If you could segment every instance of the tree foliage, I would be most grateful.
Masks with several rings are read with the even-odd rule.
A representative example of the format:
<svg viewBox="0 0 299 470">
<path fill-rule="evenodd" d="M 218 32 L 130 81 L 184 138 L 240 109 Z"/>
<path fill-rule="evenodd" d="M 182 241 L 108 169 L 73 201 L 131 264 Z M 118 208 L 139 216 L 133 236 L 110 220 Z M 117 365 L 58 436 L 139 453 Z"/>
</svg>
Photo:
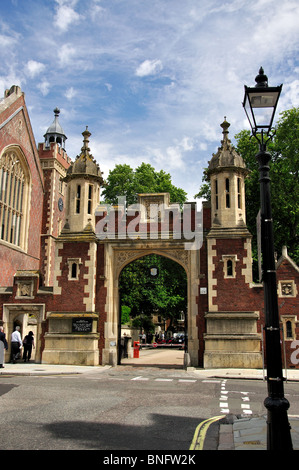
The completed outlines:
<svg viewBox="0 0 299 470">
<path fill-rule="evenodd" d="M 184 190 L 173 185 L 171 179 L 171 175 L 162 170 L 156 171 L 150 164 L 143 163 L 134 171 L 128 164 L 117 164 L 114 169 L 110 170 L 105 187 L 103 191 L 103 196 L 106 203 L 113 204 L 118 204 L 118 197 L 125 196 L 127 204 L 130 205 L 136 203 L 138 194 L 147 193 L 155 193 L 168 192 L 170 195 L 170 201 L 174 203 L 178 203 L 182 205 L 186 201 L 187 195 Z"/>
<path fill-rule="evenodd" d="M 121 304 L 130 308 L 130 315 L 133 319 L 141 316 L 149 318 L 154 314 L 160 315 L 165 318 L 169 318 L 172 322 L 179 317 L 181 311 L 186 312 L 187 302 L 187 279 L 185 270 L 177 263 L 168 258 L 153 254 L 141 258 L 127 265 L 122 271 L 119 281 L 120 288 Z M 151 276 L 150 269 L 155 266 L 158 270 L 157 276 Z"/>
</svg>

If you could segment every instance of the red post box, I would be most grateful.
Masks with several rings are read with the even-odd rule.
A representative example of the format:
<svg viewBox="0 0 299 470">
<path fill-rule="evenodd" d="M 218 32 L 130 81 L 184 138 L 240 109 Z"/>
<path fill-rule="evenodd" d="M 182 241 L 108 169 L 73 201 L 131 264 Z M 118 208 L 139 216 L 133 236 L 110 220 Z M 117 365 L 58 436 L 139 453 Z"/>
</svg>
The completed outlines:
<svg viewBox="0 0 299 470">
<path fill-rule="evenodd" d="M 133 357 L 135 358 L 139 358 L 139 341 L 134 341 L 133 348 Z"/>
</svg>

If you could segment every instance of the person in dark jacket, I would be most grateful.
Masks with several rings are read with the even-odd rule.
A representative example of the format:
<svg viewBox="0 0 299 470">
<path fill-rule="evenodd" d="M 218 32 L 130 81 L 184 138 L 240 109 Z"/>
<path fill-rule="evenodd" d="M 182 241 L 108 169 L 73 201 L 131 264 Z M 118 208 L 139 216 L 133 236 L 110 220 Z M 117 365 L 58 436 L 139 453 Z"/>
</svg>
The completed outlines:
<svg viewBox="0 0 299 470">
<path fill-rule="evenodd" d="M 34 335 L 32 331 L 30 331 L 25 337 L 23 340 L 23 349 L 24 347 L 23 354 L 23 358 L 24 362 L 29 362 L 30 358 L 31 358 L 32 348 L 35 348 L 34 341 Z"/>
<path fill-rule="evenodd" d="M 5 336 L 4 330 L 2 326 L 0 326 L 0 368 L 4 368 L 4 354 L 5 354 L 4 350 L 8 350 L 8 344 L 6 338 L 6 334 Z"/>
</svg>

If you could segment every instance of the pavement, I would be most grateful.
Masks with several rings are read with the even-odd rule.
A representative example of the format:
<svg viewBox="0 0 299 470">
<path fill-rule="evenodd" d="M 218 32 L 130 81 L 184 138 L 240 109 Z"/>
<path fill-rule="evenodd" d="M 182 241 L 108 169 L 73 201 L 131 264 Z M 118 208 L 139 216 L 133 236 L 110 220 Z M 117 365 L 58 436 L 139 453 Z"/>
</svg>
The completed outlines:
<svg viewBox="0 0 299 470">
<path fill-rule="evenodd" d="M 266 413 L 265 416 L 246 416 L 224 415 L 219 426 L 219 439 L 218 450 L 267 450 L 267 432 Z M 20 362 L 15 364 L 7 363 L 4 368 L 0 368 L 0 376 L 20 376 L 57 375 L 93 373 L 97 374 L 105 371 L 112 366 L 90 366 L 62 365 L 27 363 Z M 201 378 L 214 378 L 264 380 L 263 370 L 251 369 L 200 369 L 187 367 L 187 371 Z M 291 436 L 294 450 L 299 450 L 299 415 L 288 415 L 289 421 L 291 428 Z M 294 381 L 299 383 L 299 370 L 286 370 L 284 376 L 288 382 Z"/>
</svg>

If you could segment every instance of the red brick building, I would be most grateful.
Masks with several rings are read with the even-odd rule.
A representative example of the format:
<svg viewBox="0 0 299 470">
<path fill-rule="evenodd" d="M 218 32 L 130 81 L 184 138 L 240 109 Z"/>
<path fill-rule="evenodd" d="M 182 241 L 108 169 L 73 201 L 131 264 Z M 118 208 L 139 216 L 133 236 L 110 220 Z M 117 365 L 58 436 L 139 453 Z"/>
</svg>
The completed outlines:
<svg viewBox="0 0 299 470">
<path fill-rule="evenodd" d="M 35 362 L 97 365 L 102 364 L 116 364 L 120 340 L 118 279 L 123 267 L 138 258 L 153 253 L 171 258 L 186 269 L 188 297 L 188 352 L 185 359 L 189 365 L 204 367 L 263 367 L 263 285 L 252 283 L 251 236 L 246 226 L 244 181 L 247 173 L 243 160 L 234 150 L 228 137 L 229 124 L 224 120 L 221 146 L 208 164 L 211 184 L 211 204 L 204 203 L 202 213 L 198 214 L 194 204 L 187 204 L 183 216 L 175 205 L 170 205 L 167 194 L 140 194 L 140 207 L 136 214 L 126 213 L 122 207 L 108 207 L 99 204 L 102 174 L 89 149 L 90 132 L 86 129 L 83 133 L 83 145 L 76 159 L 72 162 L 65 150 L 66 136 L 59 122 L 59 109 L 54 109 L 54 120 L 44 136 L 44 142 L 36 146 L 24 97 L 20 88 L 15 86 L 6 92 L 0 106 L 0 319 L 8 338 L 16 325 L 21 327 L 23 337 L 30 330 L 34 331 L 36 339 Z M 288 367 L 298 367 L 299 359 L 296 350 L 299 338 L 298 309 L 299 269 L 289 257 L 285 248 L 277 264 L 278 295 L 281 319 L 283 349 Z M 201 226 L 203 239 L 190 241 L 185 231 L 186 219 L 195 238 L 197 227 Z M 148 211 L 150 207 L 158 207 L 157 218 L 152 218 Z"/>
</svg>

